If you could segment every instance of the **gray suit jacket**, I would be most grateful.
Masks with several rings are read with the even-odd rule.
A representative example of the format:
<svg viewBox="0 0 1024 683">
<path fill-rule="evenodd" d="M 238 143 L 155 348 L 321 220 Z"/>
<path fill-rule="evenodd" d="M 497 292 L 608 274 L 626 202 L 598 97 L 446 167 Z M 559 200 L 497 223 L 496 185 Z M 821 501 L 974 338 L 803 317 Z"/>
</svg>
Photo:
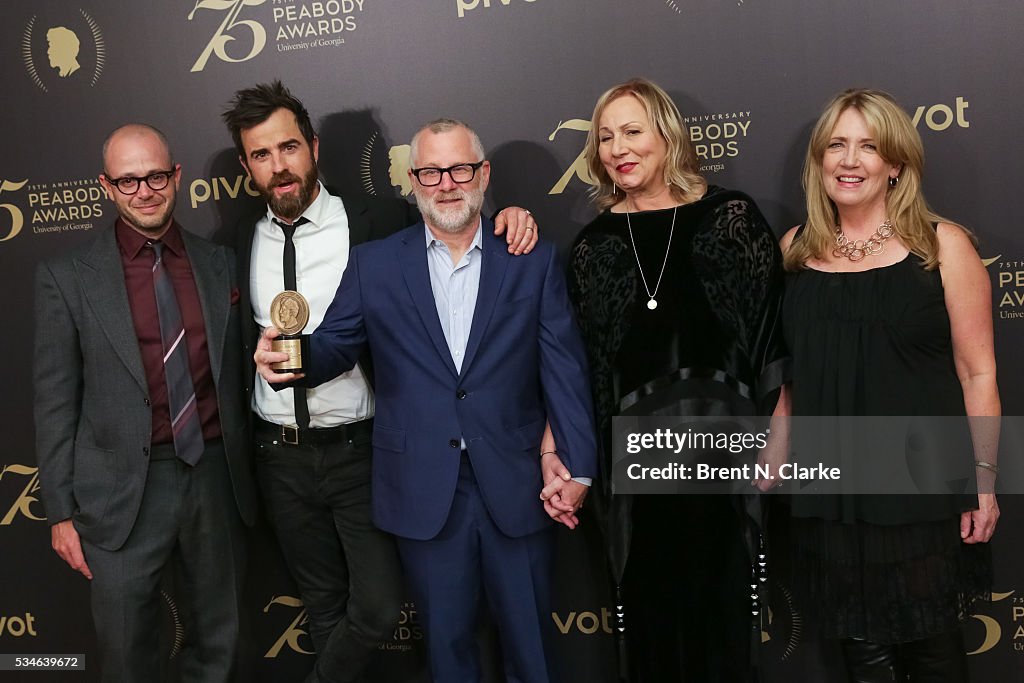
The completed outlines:
<svg viewBox="0 0 1024 683">
<path fill-rule="evenodd" d="M 109 551 L 121 548 L 135 524 L 147 476 L 152 424 L 148 387 L 133 323 L 114 229 L 110 228 L 76 250 L 39 265 L 36 275 L 36 326 L 34 371 L 36 446 L 43 502 L 51 525 L 71 517 L 80 536 Z M 249 525 L 255 520 L 256 499 L 246 429 L 238 299 L 234 273 L 234 257 L 230 250 L 181 230 L 202 306 L 225 448 L 240 516 Z"/>
</svg>

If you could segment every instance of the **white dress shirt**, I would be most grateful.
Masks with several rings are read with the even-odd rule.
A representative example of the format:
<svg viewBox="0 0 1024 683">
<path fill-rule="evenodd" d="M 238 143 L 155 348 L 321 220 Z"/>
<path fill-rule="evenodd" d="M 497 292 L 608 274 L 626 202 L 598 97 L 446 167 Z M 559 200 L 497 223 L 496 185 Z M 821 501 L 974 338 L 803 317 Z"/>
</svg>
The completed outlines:
<svg viewBox="0 0 1024 683">
<path fill-rule="evenodd" d="M 348 261 L 350 245 L 349 223 L 342 200 L 330 194 L 320 183 L 318 196 L 302 215 L 309 221 L 296 228 L 293 239 L 296 253 L 296 287 L 309 303 L 311 316 L 302 334 L 311 334 L 323 320 L 326 311 L 333 299 Z M 269 208 L 256 225 L 250 265 L 250 288 L 254 319 L 261 330 L 270 325 L 269 311 L 273 298 L 284 289 L 283 257 L 284 237 L 282 230 L 273 222 L 274 215 Z M 311 427 L 330 427 L 366 419 L 374 415 L 373 394 L 360 369 L 356 368 L 307 392 Z M 277 424 L 296 425 L 293 391 L 286 389 L 276 393 L 257 373 L 252 408 L 263 420 Z"/>
</svg>

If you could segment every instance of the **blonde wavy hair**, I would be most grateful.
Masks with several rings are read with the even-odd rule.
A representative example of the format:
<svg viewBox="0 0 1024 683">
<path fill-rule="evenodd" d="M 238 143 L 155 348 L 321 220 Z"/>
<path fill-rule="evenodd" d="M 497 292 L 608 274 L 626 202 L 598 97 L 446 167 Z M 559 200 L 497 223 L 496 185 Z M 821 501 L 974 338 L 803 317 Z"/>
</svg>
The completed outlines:
<svg viewBox="0 0 1024 683">
<path fill-rule="evenodd" d="M 665 91 L 650 80 L 635 78 L 611 88 L 601 95 L 595 106 L 585 148 L 586 163 L 591 176 L 596 183 L 590 191 L 592 198 L 600 209 L 604 210 L 624 200 L 627 195 L 613 183 L 600 159 L 599 121 L 606 107 L 613 101 L 624 96 L 632 96 L 639 101 L 657 132 L 666 141 L 667 151 L 664 173 L 666 183 L 671 189 L 672 196 L 681 203 L 689 203 L 702 197 L 707 190 L 707 183 L 699 172 L 699 160 L 677 107 Z"/>
<path fill-rule="evenodd" d="M 823 174 L 823 159 L 837 121 L 847 109 L 853 108 L 863 116 L 876 142 L 878 153 L 886 163 L 901 167 L 894 186 L 891 182 L 885 200 L 887 215 L 898 237 L 911 252 L 920 257 L 926 270 L 932 270 L 938 266 L 938 243 L 934 223 L 949 221 L 933 212 L 928 206 L 921 191 L 924 156 L 922 141 L 910 117 L 887 92 L 868 89 L 849 89 L 837 95 L 826 107 L 811 133 L 804 164 L 802 182 L 806 200 L 807 221 L 799 238 L 794 240 L 784 256 L 784 268 L 790 271 L 804 269 L 807 259 L 824 258 L 834 247 L 838 210 L 826 192 Z M 975 243 L 973 234 L 963 228 Z"/>
</svg>

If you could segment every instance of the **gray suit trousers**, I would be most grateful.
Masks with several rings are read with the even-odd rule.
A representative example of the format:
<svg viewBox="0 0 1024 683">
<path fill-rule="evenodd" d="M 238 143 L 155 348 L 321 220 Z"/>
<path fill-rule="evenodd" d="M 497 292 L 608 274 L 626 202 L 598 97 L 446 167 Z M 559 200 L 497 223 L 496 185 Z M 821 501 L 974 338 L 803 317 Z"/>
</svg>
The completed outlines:
<svg viewBox="0 0 1024 683">
<path fill-rule="evenodd" d="M 151 683 L 164 680 L 172 666 L 171 657 L 183 683 L 227 683 L 233 676 L 237 653 L 240 616 L 239 607 L 244 571 L 244 529 L 236 505 L 221 440 L 208 441 L 203 455 L 194 468 L 175 458 L 151 460 L 139 515 L 124 546 L 115 551 L 104 550 L 83 540 L 83 551 L 94 577 L 91 586 L 92 610 L 101 658 L 103 683 Z M 173 602 L 184 631 L 177 654 L 160 649 L 161 630 L 168 630 L 170 608 L 159 587 L 165 569 L 173 566 L 178 580 Z M 164 449 L 153 448 L 155 457 Z"/>
</svg>

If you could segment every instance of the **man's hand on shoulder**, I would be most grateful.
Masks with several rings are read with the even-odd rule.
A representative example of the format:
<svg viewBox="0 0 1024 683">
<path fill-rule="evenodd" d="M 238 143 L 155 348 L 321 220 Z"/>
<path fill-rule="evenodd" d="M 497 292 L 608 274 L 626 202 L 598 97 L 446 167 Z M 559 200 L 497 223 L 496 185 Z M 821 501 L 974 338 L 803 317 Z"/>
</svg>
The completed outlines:
<svg viewBox="0 0 1024 683">
<path fill-rule="evenodd" d="M 509 253 L 516 255 L 527 254 L 531 252 L 538 240 L 538 227 L 530 211 L 517 207 L 506 207 L 495 218 L 495 235 L 505 234 Z"/>
</svg>

